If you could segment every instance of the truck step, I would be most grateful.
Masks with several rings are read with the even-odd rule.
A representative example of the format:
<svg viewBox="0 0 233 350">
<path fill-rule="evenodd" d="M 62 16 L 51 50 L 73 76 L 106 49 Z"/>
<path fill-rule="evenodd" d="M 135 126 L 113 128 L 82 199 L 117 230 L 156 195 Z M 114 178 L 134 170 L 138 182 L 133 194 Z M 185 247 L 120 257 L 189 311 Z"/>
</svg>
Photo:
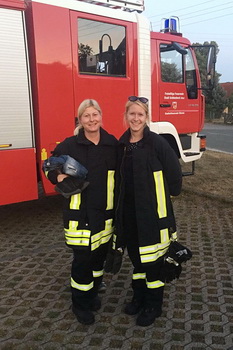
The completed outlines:
<svg viewBox="0 0 233 350">
<path fill-rule="evenodd" d="M 200 155 L 200 152 L 185 152 L 184 155 L 187 156 L 187 157 Z"/>
</svg>

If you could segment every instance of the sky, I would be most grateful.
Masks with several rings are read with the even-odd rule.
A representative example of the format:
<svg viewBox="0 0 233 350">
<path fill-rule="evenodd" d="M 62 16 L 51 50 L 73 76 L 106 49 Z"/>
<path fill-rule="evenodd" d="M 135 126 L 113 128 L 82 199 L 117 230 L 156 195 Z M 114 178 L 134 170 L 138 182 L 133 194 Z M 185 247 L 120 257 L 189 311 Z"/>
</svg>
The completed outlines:
<svg viewBox="0 0 233 350">
<path fill-rule="evenodd" d="M 180 30 L 184 37 L 188 38 L 193 43 L 199 43 L 203 44 L 206 41 L 216 41 L 220 50 L 217 57 L 216 71 L 221 74 L 220 83 L 229 82 L 233 82 L 233 0 L 210 0 L 206 1 L 196 0 L 192 2 L 185 0 L 144 0 L 145 4 L 145 9 L 144 14 L 150 21 L 154 32 L 155 31 L 160 31 L 161 19 L 176 16 L 180 19 Z"/>
</svg>

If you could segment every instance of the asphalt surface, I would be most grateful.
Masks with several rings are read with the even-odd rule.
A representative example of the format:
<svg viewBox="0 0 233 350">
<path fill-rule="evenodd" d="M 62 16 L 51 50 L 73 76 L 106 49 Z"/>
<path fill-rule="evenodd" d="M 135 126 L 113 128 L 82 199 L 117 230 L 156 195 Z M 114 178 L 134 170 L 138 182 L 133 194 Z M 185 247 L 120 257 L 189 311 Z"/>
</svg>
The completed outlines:
<svg viewBox="0 0 233 350">
<path fill-rule="evenodd" d="M 216 123 L 206 123 L 201 133 L 206 134 L 207 144 L 207 149 L 218 151 L 225 152 L 233 154 L 233 125 L 224 124 Z"/>
<path fill-rule="evenodd" d="M 233 350 L 233 216 L 232 203 L 219 202 L 215 199 L 201 197 L 183 192 L 174 202 L 174 208 L 177 219 L 180 241 L 192 250 L 193 258 L 184 265 L 180 279 L 166 285 L 162 316 L 152 325 L 144 328 L 135 325 L 135 316 L 128 316 L 123 313 L 124 304 L 131 298 L 131 264 L 126 255 L 120 273 L 114 276 L 106 274 L 104 279 L 107 284 L 107 290 L 101 294 L 102 306 L 96 314 L 96 323 L 90 326 L 79 325 L 71 310 L 69 283 L 72 253 L 64 244 L 61 216 L 62 200 L 60 196 L 46 198 L 42 196 L 39 200 L 0 207 L 0 274 L 1 278 L 0 295 L 0 350 L 35 350 L 39 349 L 54 350 L 62 349 L 73 350 L 77 349 L 176 350 Z"/>
</svg>

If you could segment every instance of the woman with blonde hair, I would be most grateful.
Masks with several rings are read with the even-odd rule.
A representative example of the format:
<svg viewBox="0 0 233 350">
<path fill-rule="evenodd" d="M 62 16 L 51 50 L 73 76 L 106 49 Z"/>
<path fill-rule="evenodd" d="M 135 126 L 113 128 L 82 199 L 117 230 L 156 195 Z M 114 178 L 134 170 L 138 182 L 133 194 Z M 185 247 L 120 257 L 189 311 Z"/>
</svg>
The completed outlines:
<svg viewBox="0 0 233 350">
<path fill-rule="evenodd" d="M 107 252 L 108 244 L 113 232 L 114 204 L 114 180 L 116 164 L 117 142 L 116 138 L 105 131 L 102 127 L 102 112 L 98 103 L 92 99 L 87 99 L 82 102 L 78 109 L 78 126 L 75 131 L 75 135 L 67 138 L 56 147 L 53 153 L 53 156 L 67 155 L 73 158 L 84 166 L 88 171 L 86 181 L 90 184 L 81 192 L 64 199 L 63 215 L 66 244 L 73 249 L 73 259 L 71 273 L 72 310 L 81 324 L 90 324 L 94 323 L 95 319 L 93 312 L 101 308 L 101 301 L 98 295 L 98 289 L 101 283 L 103 276 L 103 267 Z M 48 177 L 52 183 L 62 182 L 68 175 L 59 173 L 55 171 L 49 171 Z"/>
<path fill-rule="evenodd" d="M 124 118 L 128 128 L 119 140 L 120 156 L 120 175 L 119 196 L 116 215 L 116 250 L 126 246 L 128 253 L 134 267 L 132 279 L 133 299 L 125 306 L 125 313 L 131 315 L 139 314 L 135 323 L 140 326 L 148 326 L 154 322 L 155 318 L 161 315 L 162 310 L 164 283 L 161 273 L 163 265 L 163 257 L 169 247 L 171 240 L 176 238 L 176 227 L 170 195 L 175 196 L 181 192 L 182 175 L 178 157 L 163 137 L 151 131 L 148 126 L 149 116 L 148 99 L 144 97 L 130 96 L 126 104 Z"/>
<path fill-rule="evenodd" d="M 84 127 L 83 126 L 81 122 L 80 124 L 80 119 L 83 114 L 87 108 L 92 107 L 98 112 L 99 116 L 101 116 L 101 126 L 102 124 L 102 111 L 97 101 L 96 101 L 92 99 L 87 99 L 83 101 L 82 102 L 78 108 L 78 115 L 76 119 L 77 123 L 76 127 L 74 131 L 74 135 L 78 135 L 80 129 Z"/>
</svg>

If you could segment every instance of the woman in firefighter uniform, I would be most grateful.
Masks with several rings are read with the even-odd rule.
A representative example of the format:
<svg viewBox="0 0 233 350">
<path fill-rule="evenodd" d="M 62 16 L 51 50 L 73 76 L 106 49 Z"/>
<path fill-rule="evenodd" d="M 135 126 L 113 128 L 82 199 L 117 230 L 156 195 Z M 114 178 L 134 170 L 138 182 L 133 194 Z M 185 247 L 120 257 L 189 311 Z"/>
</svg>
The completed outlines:
<svg viewBox="0 0 233 350">
<path fill-rule="evenodd" d="M 117 141 L 114 136 L 110 135 L 101 127 L 102 123 L 102 113 L 98 103 L 94 100 L 84 100 L 79 107 L 78 112 L 78 119 L 79 125 L 75 131 L 76 135 L 66 139 L 57 146 L 53 152 L 53 156 L 67 155 L 73 158 L 84 166 L 88 171 L 86 180 L 90 184 L 80 193 L 78 193 L 64 200 L 63 215 L 65 235 L 67 245 L 73 249 L 73 258 L 71 274 L 72 309 L 79 322 L 85 324 L 92 324 L 95 320 L 93 312 L 97 310 L 101 307 L 101 302 L 97 294 L 103 275 L 103 267 L 106 256 L 109 241 L 113 232 L 113 224 L 114 180 L 116 164 Z M 48 172 L 48 177 L 52 183 L 62 182 L 67 176 L 66 174 L 58 174 L 54 171 Z"/>
<path fill-rule="evenodd" d="M 121 137 L 119 141 L 121 163 L 120 168 L 120 192 L 118 202 L 116 218 L 117 223 L 116 240 L 116 248 L 126 246 L 130 258 L 134 267 L 132 279 L 133 296 L 132 300 L 125 308 L 125 313 L 131 315 L 139 314 L 136 323 L 141 326 L 147 326 L 153 323 L 156 317 L 161 315 L 162 309 L 164 284 L 161 274 L 163 263 L 163 256 L 166 252 L 172 239 L 176 239 L 176 227 L 170 195 L 175 196 L 181 192 L 182 175 L 178 157 L 163 137 L 149 130 L 147 124 L 149 120 L 148 99 L 131 96 L 126 105 L 125 120 L 129 128 Z"/>
</svg>

